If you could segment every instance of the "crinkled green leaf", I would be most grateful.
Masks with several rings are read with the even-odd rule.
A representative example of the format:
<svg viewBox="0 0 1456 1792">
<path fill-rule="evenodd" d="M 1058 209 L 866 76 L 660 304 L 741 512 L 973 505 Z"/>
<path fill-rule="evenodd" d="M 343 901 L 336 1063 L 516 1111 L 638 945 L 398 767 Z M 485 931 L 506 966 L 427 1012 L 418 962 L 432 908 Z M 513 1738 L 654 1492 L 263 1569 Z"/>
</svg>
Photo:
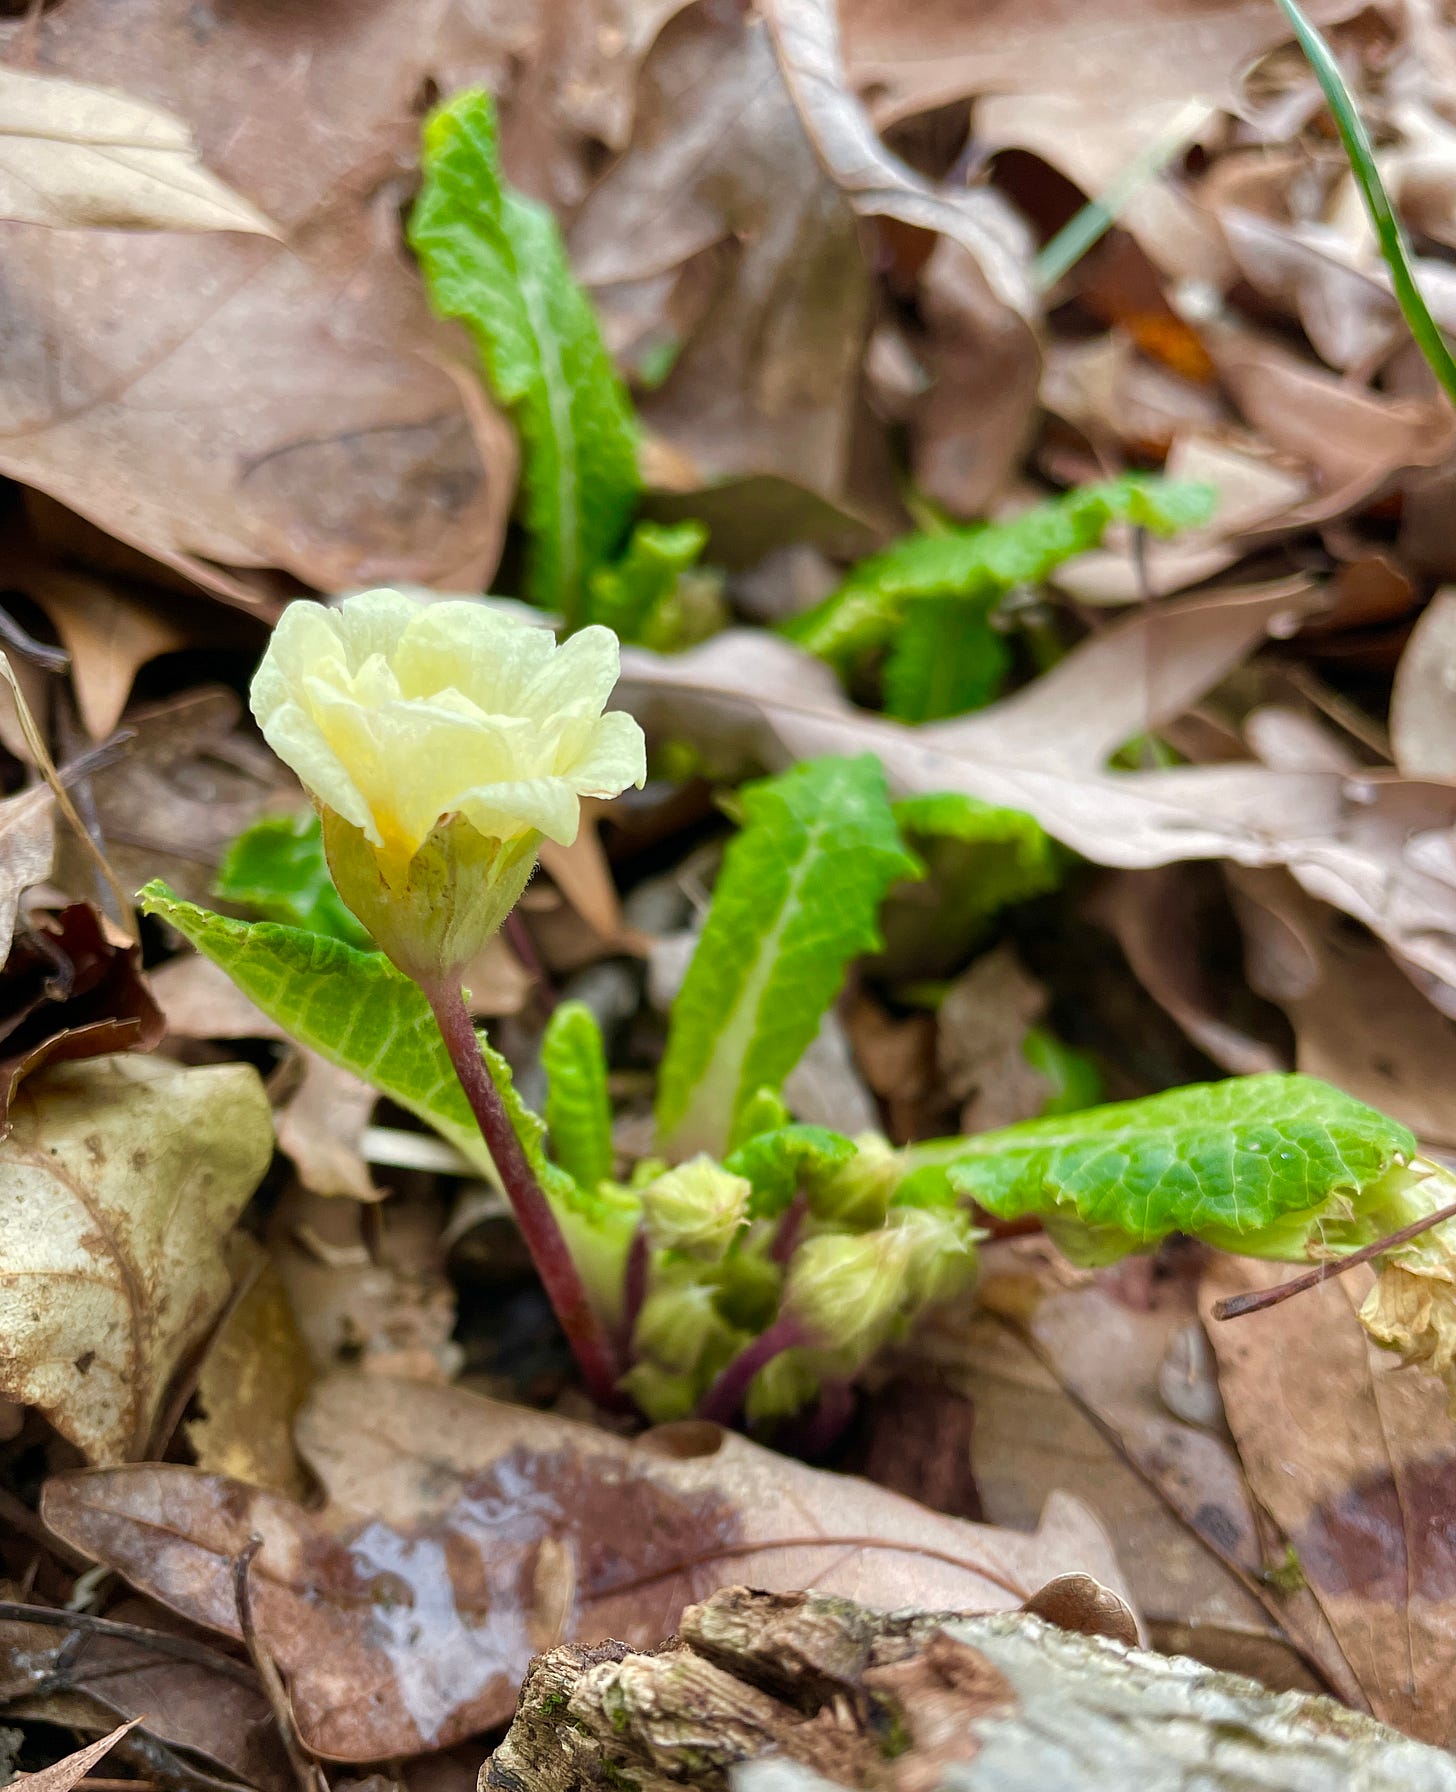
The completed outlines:
<svg viewBox="0 0 1456 1792">
<path fill-rule="evenodd" d="M 512 189 L 500 173 L 494 102 L 481 90 L 457 94 L 426 121 L 423 146 L 424 180 L 409 222 L 409 239 L 423 269 L 433 305 L 440 314 L 463 320 L 477 344 L 493 394 L 515 420 L 523 447 L 524 519 L 529 536 L 527 583 L 533 601 L 560 612 L 570 627 L 584 620 L 590 575 L 617 552 L 625 536 L 639 495 L 638 432 L 629 399 L 607 353 L 589 300 L 573 278 L 558 227 L 549 210 Z"/>
<path fill-rule="evenodd" d="M 541 1061 L 548 1082 L 544 1116 L 556 1162 L 584 1188 L 593 1189 L 613 1173 L 612 1116 L 607 1086 L 607 1067 L 600 1028 L 592 1011 L 579 1001 L 562 1002 L 551 1015 L 542 1040 Z"/>
<path fill-rule="evenodd" d="M 847 674 L 868 656 L 890 647 L 909 612 L 918 601 L 949 597 L 978 598 L 989 604 L 1014 587 L 1041 581 L 1066 560 L 1099 545 L 1108 526 L 1121 520 L 1165 536 L 1209 519 L 1215 495 L 1209 486 L 1129 474 L 1106 484 L 1077 489 L 1033 508 L 1007 522 L 911 536 L 856 566 L 842 585 L 821 603 L 781 626 L 785 635 Z"/>
<path fill-rule="evenodd" d="M 690 520 L 672 525 L 640 522 L 635 526 L 625 554 L 614 564 L 597 568 L 591 575 L 588 620 L 611 628 L 624 643 L 648 645 L 658 650 L 669 650 L 675 643 L 674 611 L 681 577 L 695 564 L 708 538 L 703 524 Z"/>
<path fill-rule="evenodd" d="M 966 1153 L 947 1167 L 952 1185 L 1000 1219 L 1041 1214 L 1054 1238 L 1085 1261 L 1108 1261 L 1179 1231 L 1229 1249 L 1258 1249 L 1259 1235 L 1289 1216 L 1312 1214 L 1337 1194 L 1354 1199 L 1417 1149 L 1411 1131 L 1323 1081 L 1301 1075 L 1267 1074 L 1181 1088 L 1139 1099 L 1026 1123 L 966 1140 Z"/>
<path fill-rule="evenodd" d="M 252 909 L 263 919 L 300 927 L 362 949 L 370 945 L 369 935 L 338 894 L 327 866 L 318 814 L 310 809 L 291 814 L 267 816 L 248 827 L 230 843 L 218 871 L 212 891 L 219 899 Z"/>
<path fill-rule="evenodd" d="M 154 880 L 138 894 L 142 911 L 162 918 L 227 974 L 258 1007 L 304 1045 L 367 1082 L 438 1131 L 469 1160 L 493 1176 L 494 1168 L 422 991 L 379 953 L 363 951 L 303 929 L 267 922 L 248 923 L 226 918 L 179 899 L 162 881 Z M 580 1204 L 576 1185 L 543 1154 L 544 1122 L 519 1099 L 507 1062 L 480 1037 L 481 1051 L 526 1155 L 547 1193 L 568 1207 Z"/>
<path fill-rule="evenodd" d="M 986 936 L 988 922 L 1004 908 L 1042 895 L 1058 887 L 1069 856 L 1028 813 L 986 803 L 964 793 L 926 793 L 897 800 L 892 809 L 907 842 L 927 868 L 925 882 L 895 890 L 881 918 L 888 954 L 902 976 L 947 977 L 964 962 L 968 952 Z"/>
<path fill-rule="evenodd" d="M 756 1135 L 733 1151 L 725 1161 L 725 1168 L 747 1179 L 754 1187 L 749 1216 L 755 1219 L 776 1216 L 788 1207 L 802 1178 L 817 1176 L 853 1158 L 856 1148 L 848 1137 L 825 1128 L 803 1124 L 792 1124 Z"/>
<path fill-rule="evenodd" d="M 706 923 L 672 1011 L 668 1043 L 660 1071 L 657 1118 L 663 1146 L 680 1158 L 701 1150 L 720 1156 L 734 1141 L 741 1111 L 760 1088 L 778 1089 L 817 1031 L 822 1015 L 840 988 L 850 958 L 878 947 L 877 912 L 888 885 L 919 871 L 895 827 L 882 766 L 874 755 L 809 761 L 780 776 L 744 787 L 741 794 L 746 824 L 727 849 Z"/>
<path fill-rule="evenodd" d="M 990 622 L 991 597 L 925 597 L 909 605 L 895 634 L 883 675 L 884 709 L 891 717 L 909 723 L 921 723 L 955 716 L 982 708 L 998 695 L 1012 662 L 1005 636 Z"/>
</svg>

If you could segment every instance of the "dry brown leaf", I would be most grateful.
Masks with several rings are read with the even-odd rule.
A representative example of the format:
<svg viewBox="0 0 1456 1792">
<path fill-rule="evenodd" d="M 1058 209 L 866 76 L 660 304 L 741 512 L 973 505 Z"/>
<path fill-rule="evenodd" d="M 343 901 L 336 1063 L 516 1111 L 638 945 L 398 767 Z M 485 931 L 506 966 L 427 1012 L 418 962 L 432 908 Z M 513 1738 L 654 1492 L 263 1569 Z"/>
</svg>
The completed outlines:
<svg viewBox="0 0 1456 1792">
<path fill-rule="evenodd" d="M 963 1104 L 960 1130 L 970 1135 L 1039 1116 L 1053 1090 L 1047 1079 L 1027 1059 L 1023 1049 L 1028 1028 L 1041 1018 L 1048 1004 L 1047 990 L 1027 973 L 1009 942 L 979 956 L 948 988 L 936 1013 L 938 1067 L 948 1095 Z"/>
<path fill-rule="evenodd" d="M 190 952 L 167 963 L 154 974 L 152 987 L 170 1033 L 183 1038 L 218 1040 L 267 1039 L 286 1045 L 298 1065 L 275 1115 L 279 1146 L 293 1161 L 305 1186 L 322 1194 L 371 1201 L 381 1198 L 359 1149 L 379 1094 L 357 1077 L 294 1042 L 286 1030 L 259 1010 L 218 966 Z"/>
<path fill-rule="evenodd" d="M 201 1415 L 185 1424 L 187 1438 L 199 1467 L 296 1499 L 307 1493 L 307 1483 L 293 1446 L 292 1425 L 315 1377 L 284 1286 L 261 1247 L 243 1233 L 230 1240 L 229 1259 L 235 1281 L 243 1290 L 213 1339 L 199 1373 L 196 1396 Z"/>
<path fill-rule="evenodd" d="M 1032 813 L 1050 833 L 1095 862 L 1136 868 L 1205 857 L 1250 865 L 1285 864 L 1307 890 L 1360 919 L 1436 984 L 1456 985 L 1456 867 L 1450 848 L 1456 790 L 1399 777 L 1230 763 L 1125 773 L 1103 770 L 1107 758 L 1125 742 L 1176 717 L 1256 647 L 1269 627 L 1285 630 L 1316 596 L 1300 582 L 1282 582 L 1162 605 L 1095 636 L 1025 690 L 970 718 L 912 729 L 852 708 L 825 669 L 780 640 L 740 629 L 668 660 L 637 649 L 625 652 L 619 698 L 655 734 L 692 739 L 719 759 L 773 765 L 830 752 L 876 752 L 897 791 L 955 790 Z"/>
<path fill-rule="evenodd" d="M 57 913 L 40 914 L 14 940 L 0 970 L 0 1139 L 8 1132 L 10 1106 L 22 1081 L 48 1064 L 91 1058 L 128 1050 L 151 1050 L 160 1043 L 165 1029 L 162 1016 L 142 974 L 140 949 L 131 943 L 116 945 L 93 907 L 76 903 Z"/>
<path fill-rule="evenodd" d="M 13 1131 L 0 1148 L 6 1199 L 0 1214 L 0 1386 L 7 1397 L 36 1407 L 92 1462 L 122 1461 L 144 1453 L 173 1373 L 202 1339 L 227 1298 L 229 1279 L 220 1254 L 223 1241 L 268 1165 L 273 1134 L 260 1081 L 250 1066 L 230 1065 L 188 1069 L 154 1058 L 114 1057 L 55 1067 L 25 1084 L 12 1109 Z"/>
<path fill-rule="evenodd" d="M 1414 627 L 1396 672 L 1390 707 L 1390 736 L 1397 764 L 1409 776 L 1456 778 L 1456 588 L 1438 590 Z"/>
<path fill-rule="evenodd" d="M 253 1565 L 253 1607 L 261 1639 L 286 1673 L 303 1741 L 328 1758 L 370 1760 L 445 1745 L 508 1718 L 529 1655 L 566 1636 L 650 1645 L 672 1630 L 683 1606 L 746 1578 L 770 1591 L 819 1587 L 879 1608 L 1013 1609 L 1056 1573 L 1086 1571 L 1121 1593 L 1124 1584 L 1101 1531 L 1072 1497 L 1054 1498 L 1035 1537 L 943 1518 L 868 1483 L 808 1469 L 707 1425 L 671 1426 L 633 1443 L 548 1415 L 489 1402 L 456 1390 L 339 1377 L 321 1387 L 299 1420 L 299 1445 L 331 1497 L 319 1514 L 193 1470 L 157 1466 L 52 1479 L 43 1502 L 48 1525 L 191 1619 L 237 1636 L 230 1563 L 254 1529 L 267 1538 Z"/>
<path fill-rule="evenodd" d="M 343 28 L 327 10 L 228 9 L 209 19 L 205 55 L 186 0 L 144 0 L 121 17 L 103 0 L 79 0 L 38 19 L 33 53 L 55 76 L 85 78 L 96 72 L 189 125 L 208 165 L 280 223 L 290 246 L 241 235 L 49 231 L 3 224 L 6 284 L 0 319 L 9 346 L 0 387 L 0 470 L 47 493 L 136 548 L 235 598 L 248 593 L 238 571 L 276 566 L 324 590 L 399 580 L 477 589 L 494 564 L 515 478 L 512 436 L 484 402 L 467 406 L 442 362 L 456 353 L 455 337 L 430 321 L 421 286 L 399 249 L 397 215 L 417 140 L 416 98 L 431 67 L 433 19 L 407 0 L 365 0 Z M 0 49 L 26 26 L 0 22 Z"/>
<path fill-rule="evenodd" d="M 683 345 L 665 381 L 641 400 L 642 417 L 688 461 L 694 483 L 714 483 L 733 476 L 775 474 L 839 503 L 849 492 L 858 368 L 870 320 L 869 282 L 852 210 L 820 169 L 779 73 L 764 23 L 733 8 L 697 7 L 667 25 L 642 70 L 632 142 L 588 197 L 570 235 L 573 263 L 605 311 L 609 335 L 620 304 L 636 307 L 642 284 L 684 270 L 705 282 L 686 326 L 654 319 L 649 328 Z"/>
<path fill-rule="evenodd" d="M 96 1742 L 87 1745 L 49 1767 L 33 1772 L 17 1774 L 9 1783 L 21 1792 L 70 1792 L 139 1720 L 130 1720 Z"/>
<path fill-rule="evenodd" d="M 71 678 L 82 723 L 93 740 L 104 740 L 119 724 L 138 671 L 149 662 L 186 644 L 188 636 L 151 601 L 129 596 L 103 580 L 47 568 L 26 575 L 26 591 L 45 610 L 69 656 Z"/>
<path fill-rule="evenodd" d="M 8 953 L 13 938 L 20 900 L 26 889 L 50 877 L 54 854 L 54 798 L 48 785 L 39 784 L 0 802 L 0 964 Z"/>
<path fill-rule="evenodd" d="M 126 95 L 11 67 L 0 67 L 0 218 L 55 227 L 180 231 L 236 231 L 276 237 L 279 233 L 262 213 L 202 167 L 189 129 L 181 120 Z"/>
<path fill-rule="evenodd" d="M 171 1752 L 180 1749 L 222 1774 L 264 1792 L 294 1792 L 295 1786 L 264 1695 L 249 1667 L 189 1637 L 180 1637 L 156 1628 L 157 1608 L 136 1599 L 110 1605 L 106 1620 L 46 1607 L 14 1607 L 0 1622 L 0 1648 L 6 1665 L 5 1710 L 7 1718 L 56 1723 L 101 1734 L 121 1719 L 140 1719 L 138 1753 L 153 1771 L 174 1772 L 179 1789 L 195 1783 L 195 1764 Z M 129 1607 L 136 1607 L 136 1622 L 128 1622 Z"/>
<path fill-rule="evenodd" d="M 1368 1271 L 1358 1271 L 1263 1312 L 1209 1325 L 1224 1402 L 1251 1492 L 1289 1541 L 1290 1559 L 1318 1601 L 1374 1714 L 1399 1728 L 1444 1747 L 1456 1731 L 1456 1559 L 1449 1520 L 1456 1469 L 1456 1443 L 1439 1381 L 1404 1372 L 1398 1358 L 1372 1345 L 1356 1320 L 1356 1309 L 1369 1284 Z M 1205 1275 L 1202 1302 L 1273 1285 L 1286 1278 L 1283 1266 L 1218 1257 Z"/>
<path fill-rule="evenodd" d="M 1379 942 L 1306 895 L 1284 872 L 1230 867 L 1226 870 L 1245 935 L 1245 970 L 1251 988 L 1286 1012 L 1296 1038 L 1295 1069 L 1331 1082 L 1411 1127 L 1426 1147 L 1456 1149 L 1456 1023 L 1430 1003 Z"/>
</svg>

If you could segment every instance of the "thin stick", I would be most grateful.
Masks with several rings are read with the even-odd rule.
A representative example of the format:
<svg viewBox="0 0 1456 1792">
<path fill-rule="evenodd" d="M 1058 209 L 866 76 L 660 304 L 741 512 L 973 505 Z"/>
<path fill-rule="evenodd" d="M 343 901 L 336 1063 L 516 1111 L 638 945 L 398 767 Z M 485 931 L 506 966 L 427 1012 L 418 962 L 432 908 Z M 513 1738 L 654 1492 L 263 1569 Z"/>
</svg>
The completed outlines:
<svg viewBox="0 0 1456 1792">
<path fill-rule="evenodd" d="M 301 1792 L 329 1792 L 328 1784 L 317 1762 L 307 1751 L 298 1736 L 289 1698 L 276 1665 L 257 1634 L 253 1613 L 249 1575 L 252 1562 L 263 1545 L 263 1538 L 255 1532 L 231 1565 L 235 1604 L 242 1639 L 261 1683 Z"/>
<path fill-rule="evenodd" d="M 483 1057 L 459 984 L 448 979 L 432 986 L 422 984 L 459 1080 L 496 1167 L 535 1266 L 551 1304 L 571 1346 L 593 1399 L 606 1408 L 620 1411 L 625 1403 L 616 1388 L 622 1369 L 605 1325 L 594 1307 L 552 1209 L 528 1161 Z"/>
<path fill-rule="evenodd" d="M 1317 1286 L 1405 1243 L 1449 1219 L 1456 1218 L 1456 1201 L 1366 1246 L 1270 1289 L 1243 1293 L 1218 1301 L 1212 1309 L 1212 1317 L 1221 1321 L 1264 1310 Z"/>
<path fill-rule="evenodd" d="M 0 651 L 0 678 L 10 687 L 22 732 L 42 774 L 53 793 L 57 805 L 82 846 L 92 858 L 117 901 L 120 921 L 134 942 L 139 943 L 140 935 L 137 920 L 130 898 L 104 854 L 83 823 L 56 768 L 7 655 Z"/>
</svg>

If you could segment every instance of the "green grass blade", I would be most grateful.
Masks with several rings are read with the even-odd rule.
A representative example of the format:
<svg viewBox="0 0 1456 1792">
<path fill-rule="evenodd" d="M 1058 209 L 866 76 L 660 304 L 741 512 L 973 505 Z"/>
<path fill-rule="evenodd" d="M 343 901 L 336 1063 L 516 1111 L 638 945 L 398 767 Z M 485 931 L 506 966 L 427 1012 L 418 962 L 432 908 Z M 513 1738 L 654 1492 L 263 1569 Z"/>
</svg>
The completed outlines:
<svg viewBox="0 0 1456 1792">
<path fill-rule="evenodd" d="M 1278 0 L 1324 92 L 1391 276 L 1396 299 L 1414 339 L 1444 392 L 1456 404 L 1456 362 L 1422 295 L 1415 276 L 1410 245 L 1385 190 L 1375 162 L 1372 145 L 1337 62 L 1327 42 L 1293 0 Z"/>
</svg>

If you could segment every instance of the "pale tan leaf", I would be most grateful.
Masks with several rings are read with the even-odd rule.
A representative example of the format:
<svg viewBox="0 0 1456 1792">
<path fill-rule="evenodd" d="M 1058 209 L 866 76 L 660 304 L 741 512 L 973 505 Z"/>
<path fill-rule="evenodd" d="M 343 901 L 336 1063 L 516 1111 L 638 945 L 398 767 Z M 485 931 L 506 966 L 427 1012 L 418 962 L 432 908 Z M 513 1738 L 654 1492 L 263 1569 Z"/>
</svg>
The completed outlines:
<svg viewBox="0 0 1456 1792">
<path fill-rule="evenodd" d="M 261 1082 L 250 1066 L 226 1065 L 189 1069 L 158 1059 L 120 1055 L 54 1067 L 24 1084 L 11 1109 L 12 1131 L 0 1148 L 0 1388 L 7 1397 L 36 1407 L 93 1462 L 122 1461 L 144 1452 L 172 1375 L 222 1308 L 231 1282 L 221 1256 L 222 1241 L 251 1195 L 271 1156 L 272 1130 Z"/>
<path fill-rule="evenodd" d="M 19 1792 L 70 1792 L 129 1730 L 142 1719 L 134 1719 L 119 1726 L 109 1734 L 86 1746 L 46 1768 L 16 1775 L 8 1784 Z"/>
<path fill-rule="evenodd" d="M 118 725 L 138 671 L 154 658 L 184 646 L 187 634 L 158 610 L 157 605 L 121 594 L 102 580 L 49 568 L 27 577 L 27 591 L 47 613 L 71 659 L 71 677 L 82 722 L 93 740 L 104 740 Z"/>
<path fill-rule="evenodd" d="M 4 962 L 13 938 L 20 898 L 27 888 L 46 879 L 51 874 L 54 852 L 54 797 L 48 785 L 39 784 L 0 802 L 0 963 Z"/>
<path fill-rule="evenodd" d="M 0 218 L 58 227 L 182 231 L 236 231 L 277 237 L 280 232 L 259 210 L 203 167 L 187 125 L 159 108 L 102 88 L 0 65 Z"/>
<path fill-rule="evenodd" d="M 633 1443 L 553 1416 L 482 1400 L 461 1390 L 340 1376 L 322 1385 L 299 1420 L 299 1446 L 331 1497 L 321 1514 L 192 1470 L 155 1466 L 52 1479 L 44 1499 L 46 1521 L 64 1537 L 194 1621 L 237 1635 L 230 1562 L 254 1529 L 267 1539 L 252 1568 L 258 1632 L 286 1675 L 304 1742 L 329 1758 L 367 1760 L 441 1746 L 507 1719 L 531 1653 L 547 1630 L 649 1646 L 673 1629 L 684 1606 L 727 1584 L 835 1592 L 880 1609 L 1012 1610 L 1057 1573 L 1087 1572 L 1122 1595 L 1126 1586 L 1100 1528 L 1071 1496 L 1053 1497 L 1034 1536 L 942 1517 L 869 1483 L 806 1468 L 709 1425 L 668 1426 Z"/>
<path fill-rule="evenodd" d="M 1390 720 L 1391 741 L 1398 765 L 1407 775 L 1443 778 L 1456 777 L 1456 587 L 1439 590 L 1415 625 L 1397 668 L 1391 701 Z"/>
</svg>

